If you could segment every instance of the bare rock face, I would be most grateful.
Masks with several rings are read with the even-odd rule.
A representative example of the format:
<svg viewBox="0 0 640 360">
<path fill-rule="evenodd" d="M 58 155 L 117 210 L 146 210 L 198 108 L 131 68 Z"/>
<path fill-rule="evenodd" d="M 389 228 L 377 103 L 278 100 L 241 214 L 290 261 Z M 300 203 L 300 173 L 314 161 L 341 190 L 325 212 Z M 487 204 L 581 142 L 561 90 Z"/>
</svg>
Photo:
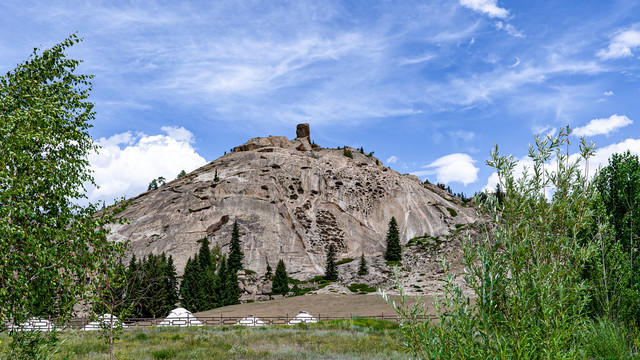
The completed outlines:
<svg viewBox="0 0 640 360">
<path fill-rule="evenodd" d="M 310 128 L 308 123 L 302 123 L 304 124 L 299 124 L 297 125 L 296 134 L 296 138 L 308 138 L 306 139 L 310 141 Z"/>
<path fill-rule="evenodd" d="M 352 150 L 353 158 L 345 157 L 342 149 L 325 149 L 309 144 L 309 126 L 298 126 L 297 138 L 292 140 L 282 137 L 253 138 L 226 155 L 180 178 L 131 199 L 128 207 L 120 216 L 130 219 L 129 224 L 112 226 L 111 240 L 130 239 L 135 256 L 165 252 L 172 255 L 179 273 L 183 271 L 187 259 L 197 252 L 200 240 L 206 237 L 212 243 L 227 253 L 234 221 L 238 222 L 245 256 L 244 267 L 262 277 L 268 262 L 274 270 L 279 259 L 283 259 L 291 276 L 305 280 L 324 272 L 326 250 L 331 243 L 335 245 L 339 260 L 345 258 L 358 259 L 362 253 L 372 262 L 383 255 L 388 224 L 392 216 L 396 218 L 401 231 L 401 243 L 406 244 L 411 238 L 446 239 L 460 228 L 475 222 L 474 210 L 436 186 L 423 184 L 416 176 L 403 175 L 383 166 L 377 158 Z M 220 181 L 215 181 L 216 171 Z"/>
</svg>

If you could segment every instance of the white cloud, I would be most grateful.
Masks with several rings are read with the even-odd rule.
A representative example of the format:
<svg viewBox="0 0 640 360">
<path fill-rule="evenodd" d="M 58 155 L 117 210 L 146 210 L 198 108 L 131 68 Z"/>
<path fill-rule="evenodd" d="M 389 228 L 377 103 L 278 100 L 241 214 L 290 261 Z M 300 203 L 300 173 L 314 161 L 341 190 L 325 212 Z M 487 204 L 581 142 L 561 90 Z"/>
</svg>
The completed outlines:
<svg viewBox="0 0 640 360">
<path fill-rule="evenodd" d="M 96 182 L 99 188 L 88 188 L 89 201 L 94 202 L 103 200 L 109 202 L 122 196 L 131 197 L 146 191 L 149 182 L 153 179 L 162 176 L 169 180 L 174 179 L 181 170 L 191 171 L 205 164 L 205 159 L 199 155 L 191 145 L 194 138 L 192 133 L 181 127 L 161 127 L 166 134 L 150 136 L 143 134 L 134 135 L 129 132 L 116 134 L 108 138 L 101 138 L 96 143 L 102 147 L 97 154 L 93 152 L 89 157 L 90 166 Z"/>
<path fill-rule="evenodd" d="M 425 166 L 428 170 L 412 172 L 411 174 L 418 176 L 432 175 L 435 174 L 438 182 L 446 184 L 452 182 L 459 182 L 466 186 L 468 184 L 476 181 L 479 168 L 473 165 L 476 161 L 472 159 L 469 155 L 462 153 L 456 153 L 444 156 Z"/>
<path fill-rule="evenodd" d="M 620 115 L 614 114 L 608 118 L 596 119 L 591 120 L 588 124 L 582 127 L 579 127 L 574 130 L 574 134 L 577 136 L 591 136 L 604 134 L 606 135 L 622 127 L 629 125 L 634 122 L 625 115 Z"/>
<path fill-rule="evenodd" d="M 460 4 L 463 6 L 478 12 L 483 13 L 491 17 L 505 18 L 509 15 L 509 11 L 497 5 L 497 0 L 460 0 Z"/>
<path fill-rule="evenodd" d="M 394 156 L 392 156 L 387 159 L 386 163 L 390 164 L 394 163 L 397 163 L 398 159 L 398 157 Z"/>
<path fill-rule="evenodd" d="M 493 25 L 499 30 L 503 30 L 509 34 L 509 35 L 514 37 L 523 38 L 525 37 L 524 33 L 516 29 L 513 25 L 508 23 L 504 23 L 500 21 L 498 21 Z"/>
<path fill-rule="evenodd" d="M 638 30 L 638 25 L 634 25 L 632 28 L 619 32 L 613 38 L 607 49 L 601 49 L 595 54 L 603 59 L 610 59 L 626 57 L 633 55 L 632 51 L 636 48 L 640 47 L 640 30 Z"/>
<path fill-rule="evenodd" d="M 612 144 L 596 150 L 594 156 L 589 159 L 589 170 L 588 177 L 592 178 L 600 168 L 607 166 L 610 158 L 614 153 L 623 153 L 627 151 L 635 155 L 640 155 L 640 139 L 629 138 L 621 142 Z M 529 169 L 528 174 L 532 175 L 530 170 L 533 166 L 533 160 L 526 156 L 517 161 L 514 171 L 514 175 L 518 177 L 522 174 L 525 168 Z M 483 189 L 483 191 L 493 192 L 499 180 L 497 173 L 493 172 L 487 179 L 487 183 Z M 555 157 L 545 164 L 545 170 L 554 173 L 556 168 Z M 580 155 L 575 153 L 570 156 L 570 161 L 576 161 Z M 579 166 L 584 172 L 584 161 L 580 161 Z M 547 190 L 548 197 L 553 190 L 550 186 Z"/>
<path fill-rule="evenodd" d="M 175 140 L 180 142 L 185 141 L 189 143 L 193 143 L 195 139 L 193 133 L 187 130 L 183 127 L 174 127 L 164 126 L 160 128 L 164 132 L 171 138 L 175 139 Z"/>
<path fill-rule="evenodd" d="M 615 93 L 612 91 L 605 91 L 603 94 L 606 96 L 611 96 Z"/>
</svg>

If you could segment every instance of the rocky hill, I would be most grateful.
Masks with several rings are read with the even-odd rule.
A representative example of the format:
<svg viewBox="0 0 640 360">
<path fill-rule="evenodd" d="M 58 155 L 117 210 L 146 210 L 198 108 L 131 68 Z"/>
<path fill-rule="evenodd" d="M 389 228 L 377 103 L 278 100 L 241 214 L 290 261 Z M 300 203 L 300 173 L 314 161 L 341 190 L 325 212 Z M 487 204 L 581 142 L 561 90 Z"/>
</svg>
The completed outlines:
<svg viewBox="0 0 640 360">
<path fill-rule="evenodd" d="M 199 247 L 198 240 L 206 238 L 227 252 L 233 222 L 238 221 L 245 255 L 244 266 L 260 275 L 264 274 L 267 262 L 274 268 L 279 259 L 283 259 L 291 277 L 305 279 L 324 273 L 325 250 L 330 243 L 336 246 L 338 259 L 350 258 L 357 259 L 363 254 L 374 268 L 385 267 L 381 258 L 385 248 L 385 238 L 389 220 L 395 215 L 401 231 L 401 243 L 412 245 L 430 245 L 432 256 L 409 246 L 406 258 L 419 267 L 434 274 L 438 272 L 437 257 L 447 249 L 447 242 L 454 239 L 454 234 L 476 220 L 473 208 L 434 185 L 424 184 L 415 176 L 401 174 L 384 166 L 381 161 L 373 156 L 348 147 L 351 157 L 345 155 L 345 149 L 326 149 L 311 143 L 308 124 L 300 124 L 295 139 L 273 136 L 252 139 L 220 158 L 184 176 L 129 200 L 129 207 L 120 215 L 131 220 L 128 224 L 113 226 L 111 240 L 130 239 L 135 256 L 164 252 L 172 254 L 180 274 L 187 260 Z M 381 276 L 386 280 L 389 272 L 372 272 L 370 282 Z M 357 266 L 357 261 L 353 261 L 344 269 Z"/>
</svg>

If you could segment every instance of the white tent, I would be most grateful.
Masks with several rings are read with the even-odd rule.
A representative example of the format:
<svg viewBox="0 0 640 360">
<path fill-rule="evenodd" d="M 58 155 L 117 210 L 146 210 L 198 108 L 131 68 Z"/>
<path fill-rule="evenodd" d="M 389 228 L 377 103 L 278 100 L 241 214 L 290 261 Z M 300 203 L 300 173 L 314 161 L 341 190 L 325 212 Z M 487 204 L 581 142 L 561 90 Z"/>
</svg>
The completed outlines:
<svg viewBox="0 0 640 360">
<path fill-rule="evenodd" d="M 187 310 L 183 308 L 177 308 L 172 310 L 168 316 L 162 321 L 157 326 L 176 326 L 180 327 L 195 326 L 204 326 L 192 313 Z"/>
<path fill-rule="evenodd" d="M 288 325 L 293 325 L 301 323 L 317 323 L 318 321 L 317 319 L 307 312 L 303 311 L 300 311 L 295 317 L 288 322 Z"/>
<path fill-rule="evenodd" d="M 28 331 L 35 330 L 49 332 L 55 329 L 55 325 L 48 320 L 34 317 L 29 319 L 28 320 L 13 327 L 14 330 L 19 331 Z"/>
<path fill-rule="evenodd" d="M 238 321 L 235 325 L 254 327 L 261 326 L 265 326 L 266 324 L 261 320 L 257 317 L 255 317 L 252 315 L 248 315 L 248 316 Z"/>
<path fill-rule="evenodd" d="M 111 326 L 115 327 L 120 325 L 120 321 L 117 317 L 113 316 L 113 319 L 111 314 L 103 314 L 102 316 L 98 317 L 96 321 L 91 322 L 81 329 L 84 331 L 93 331 L 105 329 Z M 127 326 L 122 323 L 122 328 L 127 328 Z"/>
</svg>

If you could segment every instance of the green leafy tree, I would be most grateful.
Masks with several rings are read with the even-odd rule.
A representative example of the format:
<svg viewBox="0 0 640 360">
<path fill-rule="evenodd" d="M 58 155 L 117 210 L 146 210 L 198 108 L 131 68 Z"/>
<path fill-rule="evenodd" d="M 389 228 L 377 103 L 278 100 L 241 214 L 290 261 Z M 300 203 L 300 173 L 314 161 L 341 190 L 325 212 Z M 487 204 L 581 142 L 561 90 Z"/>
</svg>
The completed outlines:
<svg viewBox="0 0 640 360">
<path fill-rule="evenodd" d="M 402 258 L 400 241 L 399 236 L 399 231 L 396 219 L 392 217 L 389 223 L 386 241 L 387 246 L 384 258 L 388 261 L 400 261 Z"/>
<path fill-rule="evenodd" d="M 234 223 L 232 231 L 230 246 L 228 261 L 227 265 L 230 271 L 236 272 L 243 268 L 243 264 L 244 254 L 242 250 L 240 239 L 240 234 L 237 222 L 237 219 Z"/>
<path fill-rule="evenodd" d="M 338 273 L 336 263 L 336 253 L 334 244 L 330 244 L 327 250 L 326 257 L 325 273 L 324 278 L 326 280 L 334 281 L 338 279 Z"/>
<path fill-rule="evenodd" d="M 128 267 L 123 265 L 124 252 L 120 252 L 116 258 L 110 257 L 101 262 L 100 281 L 97 285 L 92 300 L 92 320 L 99 320 L 100 326 L 100 336 L 105 339 L 109 348 L 110 359 L 114 359 L 114 342 L 122 334 L 123 326 L 121 319 L 135 316 L 136 308 L 145 297 L 149 289 L 147 281 L 142 280 L 143 266 L 135 260 L 135 256 L 132 257 Z M 109 261 L 116 261 L 116 266 L 112 265 Z M 107 313 L 109 317 L 103 317 Z"/>
<path fill-rule="evenodd" d="M 349 158 L 353 159 L 353 155 L 350 149 L 347 149 L 346 145 L 343 149 L 343 155 Z"/>
<path fill-rule="evenodd" d="M 503 204 L 499 206 L 495 197 L 488 197 L 484 204 L 484 211 L 492 218 L 494 225 L 481 227 L 484 235 L 479 239 L 470 238 L 463 242 L 463 255 L 461 280 L 473 293 L 474 302 L 465 294 L 446 264 L 443 297 L 434 300 L 437 317 L 437 325 L 420 317 L 425 314 L 424 304 L 407 307 L 403 296 L 397 310 L 403 320 L 405 340 L 415 356 L 421 358 L 526 359 L 588 358 L 578 336 L 587 320 L 588 292 L 581 275 L 585 262 L 592 256 L 593 246 L 581 246 L 579 239 L 584 228 L 590 224 L 592 191 L 581 172 L 578 161 L 571 161 L 568 150 L 570 129 L 566 128 L 561 131 L 559 136 L 542 140 L 536 136 L 536 147 L 531 147 L 529 153 L 533 164 L 529 171 L 519 176 L 513 173 L 517 163 L 513 156 L 500 156 L 496 145 L 488 164 L 496 169 L 504 190 Z M 583 142 L 580 153 L 586 164 L 592 153 L 593 147 Z M 553 189 L 553 195 L 549 200 L 546 196 L 548 189 Z M 556 163 L 551 167 L 545 166 L 552 157 Z"/>
<path fill-rule="evenodd" d="M 19 323 L 33 316 L 56 316 L 60 325 L 70 318 L 75 304 L 94 290 L 101 261 L 106 257 L 114 257 L 118 250 L 106 238 L 105 224 L 113 221 L 112 212 L 105 211 L 96 215 L 96 206 L 77 206 L 77 199 L 85 198 L 84 185 L 94 183 L 88 167 L 87 155 L 97 149 L 88 131 L 95 116 L 92 103 L 88 101 L 92 76 L 74 73 L 80 61 L 68 58 L 64 51 L 80 41 L 76 35 L 72 35 L 60 43 L 47 50 L 35 49 L 30 58 L 0 78 L 0 255 L 0 319 L 8 319 Z M 37 342 L 29 345 L 29 333 L 14 338 L 14 346 L 39 346 Z M 5 326 L 5 322 L 0 320 L 0 328 Z"/>
<path fill-rule="evenodd" d="M 362 252 L 359 264 L 359 268 L 357 274 L 358 276 L 362 276 L 367 274 L 369 273 L 366 260 L 363 253 Z"/>
<path fill-rule="evenodd" d="M 186 171 L 184 170 L 180 170 L 182 171 L 178 174 L 176 179 L 178 179 L 187 175 Z"/>
<path fill-rule="evenodd" d="M 289 292 L 289 288 L 287 274 L 285 265 L 282 259 L 280 259 L 277 265 L 275 273 L 272 282 L 272 294 L 278 294 L 285 295 Z"/>
<path fill-rule="evenodd" d="M 589 234 L 596 246 L 596 256 L 589 262 L 585 277 L 593 287 L 591 307 L 594 316 L 606 316 L 615 321 L 622 321 L 628 324 L 640 324 L 640 305 L 637 300 L 640 296 L 640 266 L 638 266 L 638 245 L 640 238 L 640 163 L 637 156 L 627 152 L 623 154 L 613 154 L 608 165 L 598 172 L 594 180 L 594 185 L 597 192 L 593 198 L 592 204 L 594 219 Z"/>
</svg>

